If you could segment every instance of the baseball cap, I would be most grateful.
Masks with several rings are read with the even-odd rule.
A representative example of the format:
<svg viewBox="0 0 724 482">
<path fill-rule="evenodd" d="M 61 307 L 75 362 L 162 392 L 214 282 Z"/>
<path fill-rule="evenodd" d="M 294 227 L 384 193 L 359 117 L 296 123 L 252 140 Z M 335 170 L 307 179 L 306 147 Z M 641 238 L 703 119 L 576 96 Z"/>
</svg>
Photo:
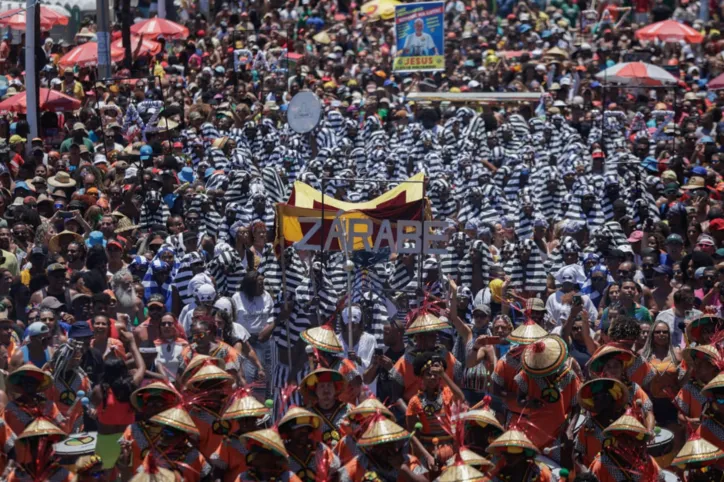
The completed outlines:
<svg viewBox="0 0 724 482">
<path fill-rule="evenodd" d="M 632 243 L 636 243 L 641 241 L 643 238 L 643 232 L 639 230 L 637 230 L 632 232 L 630 236 L 628 238 L 628 242 Z"/>
<path fill-rule="evenodd" d="M 666 239 L 665 243 L 668 244 L 679 244 L 683 245 L 684 241 L 682 237 L 678 234 L 673 233 L 675 234 L 670 234 Z"/>
<path fill-rule="evenodd" d="M 62 271 L 66 271 L 66 267 L 59 263 L 53 263 L 47 267 L 46 271 L 48 274 L 54 272 Z"/>
<path fill-rule="evenodd" d="M 669 266 L 664 264 L 660 264 L 653 269 L 653 271 L 660 274 L 664 274 L 670 276 L 672 278 L 674 273 L 672 268 Z"/>
<path fill-rule="evenodd" d="M 147 308 L 153 305 L 157 305 L 163 307 L 161 308 L 165 308 L 165 301 L 166 301 L 163 295 L 158 293 L 150 296 L 147 304 Z"/>
<path fill-rule="evenodd" d="M 546 310 L 544 302 L 539 298 L 532 298 L 528 300 L 528 308 L 532 311 L 544 311 Z"/>
<path fill-rule="evenodd" d="M 60 309 L 63 305 L 57 298 L 52 296 L 49 296 L 44 298 L 41 302 L 38 307 L 41 309 L 48 309 L 55 310 Z"/>
<path fill-rule="evenodd" d="M 28 327 L 26 333 L 28 337 L 39 336 L 49 334 L 49 327 L 45 323 L 39 322 L 32 322 Z"/>
<path fill-rule="evenodd" d="M 716 246 L 716 244 L 714 240 L 710 235 L 709 235 L 704 234 L 700 235 L 697 241 L 697 244 L 700 244 L 712 246 Z"/>
<path fill-rule="evenodd" d="M 486 315 L 490 315 L 491 310 L 489 305 L 483 304 L 478 304 L 480 305 L 475 305 L 472 311 L 473 313 L 478 312 L 482 312 Z"/>
<path fill-rule="evenodd" d="M 709 223 L 709 231 L 711 232 L 716 231 L 720 231 L 724 230 L 724 219 L 718 218 L 716 218 Z"/>
</svg>

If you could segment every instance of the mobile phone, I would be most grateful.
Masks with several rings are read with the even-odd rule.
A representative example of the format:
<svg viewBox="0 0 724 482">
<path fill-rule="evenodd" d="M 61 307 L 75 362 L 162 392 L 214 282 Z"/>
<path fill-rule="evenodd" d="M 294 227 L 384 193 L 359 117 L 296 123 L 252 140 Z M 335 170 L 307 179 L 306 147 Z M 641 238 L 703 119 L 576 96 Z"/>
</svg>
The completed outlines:
<svg viewBox="0 0 724 482">
<path fill-rule="evenodd" d="M 72 213 L 69 211 L 58 211 L 58 216 L 61 218 L 65 219 L 69 219 L 73 217 L 73 213 Z"/>
<path fill-rule="evenodd" d="M 377 356 L 383 356 L 383 348 L 381 347 L 376 347 L 374 351 L 374 355 Z"/>
<path fill-rule="evenodd" d="M 578 306 L 582 305 L 582 299 L 581 295 L 574 295 L 573 298 L 572 302 L 574 306 Z"/>
</svg>

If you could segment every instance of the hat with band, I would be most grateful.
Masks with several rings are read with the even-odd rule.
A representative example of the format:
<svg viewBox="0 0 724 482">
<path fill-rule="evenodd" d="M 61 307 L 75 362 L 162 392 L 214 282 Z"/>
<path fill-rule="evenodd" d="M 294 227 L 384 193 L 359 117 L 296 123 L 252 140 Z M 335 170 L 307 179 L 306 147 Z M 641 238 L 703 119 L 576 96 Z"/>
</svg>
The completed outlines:
<svg viewBox="0 0 724 482">
<path fill-rule="evenodd" d="M 694 342 L 700 345 L 703 341 L 703 334 L 708 327 L 712 333 L 713 332 L 724 327 L 724 319 L 715 315 L 703 314 L 689 320 L 685 330 L 687 338 L 690 342 Z"/>
<path fill-rule="evenodd" d="M 487 451 L 492 454 L 497 455 L 504 453 L 520 454 L 526 452 L 527 455 L 533 456 L 539 454 L 539 450 L 530 440 L 523 431 L 516 429 L 510 429 L 497 438 L 488 446 Z"/>
<path fill-rule="evenodd" d="M 548 335 L 548 333 L 533 320 L 529 319 L 524 323 L 511 332 L 507 339 L 510 343 L 516 343 L 522 345 L 528 345 Z"/>
<path fill-rule="evenodd" d="M 604 365 L 612 358 L 619 359 L 622 363 L 624 368 L 628 368 L 634 361 L 636 357 L 632 352 L 624 348 L 611 345 L 604 345 L 596 351 L 588 362 L 588 366 L 591 373 L 598 374 L 602 373 Z"/>
<path fill-rule="evenodd" d="M 409 440 L 410 433 L 394 422 L 380 414 L 375 416 L 376 418 L 372 421 L 367 429 L 357 442 L 358 446 L 363 447 L 368 447 L 381 444 Z"/>
<path fill-rule="evenodd" d="M 450 323 L 436 316 L 429 312 L 425 312 L 425 313 L 418 315 L 410 325 L 406 328 L 405 333 L 408 335 L 412 335 L 446 330 L 450 328 Z"/>
<path fill-rule="evenodd" d="M 243 389 L 234 396 L 231 402 L 222 415 L 222 420 L 230 420 L 251 417 L 257 418 L 266 416 L 271 411 L 268 407 L 260 402 L 255 398 L 250 390 L 246 389 Z"/>
<path fill-rule="evenodd" d="M 701 389 L 701 394 L 710 398 L 714 398 L 714 393 L 719 393 L 724 390 L 724 373 L 720 373 L 715 377 Z"/>
<path fill-rule="evenodd" d="M 719 351 L 713 345 L 698 345 L 688 347 L 683 350 L 683 355 L 685 360 L 703 359 L 708 361 L 713 364 L 716 364 L 720 359 Z"/>
<path fill-rule="evenodd" d="M 639 440 L 647 440 L 651 437 L 646 428 L 637 418 L 633 416 L 631 409 L 628 409 L 626 413 L 620 417 L 609 426 L 603 430 L 603 434 L 614 438 L 620 434 L 631 436 Z"/>
<path fill-rule="evenodd" d="M 39 384 L 37 391 L 40 392 L 44 391 L 49 388 L 53 383 L 53 379 L 49 372 L 44 371 L 32 364 L 26 364 L 21 366 L 8 375 L 8 383 L 17 386 L 22 386 L 22 379 L 29 377 L 38 380 Z"/>
<path fill-rule="evenodd" d="M 55 436 L 63 438 L 67 437 L 67 434 L 48 419 L 41 417 L 42 418 L 37 418 L 30 423 L 17 438 L 17 440 L 22 440 L 28 438 L 36 437 Z"/>
<path fill-rule="evenodd" d="M 172 428 L 197 437 L 201 434 L 187 411 L 180 406 L 177 406 L 166 410 L 152 417 L 149 421 Z"/>
<path fill-rule="evenodd" d="M 470 422 L 475 423 L 481 427 L 484 428 L 491 426 L 499 430 L 502 435 L 505 430 L 498 420 L 495 413 L 490 406 L 492 399 L 490 396 L 485 396 L 480 403 L 472 407 L 472 409 L 462 414 L 462 418 L 466 423 Z"/>
<path fill-rule="evenodd" d="M 202 367 L 186 382 L 185 387 L 188 389 L 199 389 L 201 384 L 210 381 L 216 381 L 220 385 L 216 385 L 215 388 L 219 388 L 221 384 L 226 383 L 230 385 L 234 383 L 234 378 L 229 373 L 213 364 L 207 364 Z"/>
<path fill-rule="evenodd" d="M 373 396 L 371 396 L 349 411 L 345 416 L 346 418 L 351 419 L 356 417 L 363 418 L 379 413 L 390 419 L 395 420 L 395 418 L 391 411 L 386 407 L 378 399 Z"/>
<path fill-rule="evenodd" d="M 308 329 L 302 332 L 301 337 L 308 344 L 320 350 L 330 353 L 342 353 L 344 350 L 338 338 L 333 329 L 330 325 L 323 325 Z"/>
<path fill-rule="evenodd" d="M 279 421 L 278 426 L 280 431 L 291 430 L 305 426 L 309 426 L 315 429 L 320 427 L 321 421 L 319 416 L 301 407 L 291 407 Z"/>
<path fill-rule="evenodd" d="M 335 389 L 337 394 L 340 394 L 346 385 L 346 379 L 339 371 L 323 368 L 319 368 L 305 376 L 301 383 L 301 389 L 303 394 L 306 395 L 310 392 L 315 393 L 319 383 L 325 383 L 329 382 L 334 383 Z"/>
<path fill-rule="evenodd" d="M 550 335 L 527 346 L 522 357 L 522 365 L 525 372 L 534 377 L 544 377 L 558 372 L 567 360 L 568 354 L 567 344 L 559 337 L 554 335 Z"/>
<path fill-rule="evenodd" d="M 216 365 L 219 369 L 225 369 L 225 363 L 222 359 L 206 355 L 198 354 L 193 357 L 184 371 L 178 381 L 183 386 L 186 382 L 188 380 L 194 376 L 194 374 L 204 366 L 210 364 Z"/>
<path fill-rule="evenodd" d="M 684 470 L 694 470 L 710 466 L 719 463 L 724 457 L 724 452 L 715 445 L 702 438 L 700 434 L 694 431 L 682 448 L 672 461 L 672 465 Z"/>
<path fill-rule="evenodd" d="M 468 464 L 464 461 L 460 460 L 453 465 L 445 468 L 442 474 L 436 480 L 440 482 L 481 482 L 487 480 L 485 475 L 472 466 L 472 464 Z M 493 464 L 488 461 L 488 464 L 492 465 Z M 483 460 L 488 460 L 483 458 Z"/>
<path fill-rule="evenodd" d="M 143 412 L 149 401 L 156 399 L 162 401 L 166 409 L 170 408 L 178 404 L 181 400 L 179 393 L 174 388 L 167 384 L 159 381 L 157 381 L 138 389 L 131 394 L 130 401 L 131 405 L 139 412 Z"/>
<path fill-rule="evenodd" d="M 467 466 L 474 467 L 480 467 L 487 470 L 495 465 L 490 460 L 465 447 L 462 447 L 457 455 L 450 458 L 447 463 L 449 469 L 453 469 L 455 465 L 461 462 Z M 454 479 L 445 479 L 448 480 L 469 480 L 456 478 Z M 459 476 L 463 476 L 465 474 L 458 474 Z M 449 472 L 445 469 L 445 473 Z"/>
<path fill-rule="evenodd" d="M 626 404 L 628 400 L 629 394 L 628 388 L 619 380 L 607 378 L 598 378 L 600 379 L 591 380 L 582 385 L 577 395 L 580 406 L 584 409 L 594 413 L 594 396 L 600 393 L 605 392 L 611 396 L 618 408 L 623 408 Z"/>
<path fill-rule="evenodd" d="M 283 440 L 277 430 L 273 429 L 264 429 L 244 434 L 241 438 L 247 440 L 247 448 L 252 452 L 256 449 L 260 449 L 274 452 L 281 457 L 288 458 L 289 455 L 285 448 Z"/>
</svg>

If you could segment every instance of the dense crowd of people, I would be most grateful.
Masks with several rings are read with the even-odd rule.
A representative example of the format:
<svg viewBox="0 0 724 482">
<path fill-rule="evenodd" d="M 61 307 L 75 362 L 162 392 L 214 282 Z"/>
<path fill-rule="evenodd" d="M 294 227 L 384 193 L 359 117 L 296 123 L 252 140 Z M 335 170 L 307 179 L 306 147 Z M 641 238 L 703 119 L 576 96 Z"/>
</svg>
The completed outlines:
<svg viewBox="0 0 724 482">
<path fill-rule="evenodd" d="M 43 33 L 40 84 L 81 102 L 74 111 L 42 110 L 37 139 L 23 112 L 5 112 L 0 134 L 0 479 L 11 481 L 295 481 L 299 482 L 486 481 L 724 481 L 724 100 L 715 78 L 724 72 L 723 5 L 705 1 L 447 0 L 444 11 L 445 67 L 438 72 L 394 73 L 395 31 L 381 0 L 375 10 L 343 0 L 183 2 L 167 12 L 190 32 L 174 39 L 156 35 L 158 53 L 134 43 L 133 58 L 113 64 L 113 80 L 99 78 L 94 66 L 63 67 L 57 62 L 69 47 Z M 427 218 L 443 222 L 444 254 L 308 251 L 280 239 L 276 205 L 289 202 L 295 183 L 348 206 L 373 200 L 422 172 Z M 596 78 L 603 69 L 638 60 L 671 72 L 679 83 L 659 88 L 645 82 L 623 85 Z M 5 37 L 0 45 L 0 94 L 7 100 L 25 89 L 23 46 Z M 321 119 L 310 133 L 298 134 L 286 119 L 290 101 L 300 91 L 313 91 L 322 103 Z M 421 100 L 412 93 L 542 93 L 539 101 L 483 103 Z M 671 19 L 691 26 L 703 39 L 640 40 L 636 33 L 642 26 Z M 77 43 L 93 40 L 96 25 L 85 18 Z M 142 18 L 154 15 L 155 6 L 139 0 L 136 13 Z"/>
</svg>

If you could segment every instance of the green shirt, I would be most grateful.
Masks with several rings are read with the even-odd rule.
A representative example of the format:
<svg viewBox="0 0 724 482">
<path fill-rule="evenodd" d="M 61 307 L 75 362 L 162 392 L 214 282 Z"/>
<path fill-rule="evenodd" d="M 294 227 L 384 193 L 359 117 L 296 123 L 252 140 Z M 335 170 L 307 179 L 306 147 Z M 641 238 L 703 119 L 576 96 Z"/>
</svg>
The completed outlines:
<svg viewBox="0 0 724 482">
<path fill-rule="evenodd" d="M 75 141 L 71 136 L 62 142 L 60 148 L 61 153 L 69 151 L 71 146 Z M 93 142 L 89 138 L 85 137 L 83 139 L 83 143 L 88 149 L 90 153 L 94 153 L 95 150 Z"/>
</svg>

